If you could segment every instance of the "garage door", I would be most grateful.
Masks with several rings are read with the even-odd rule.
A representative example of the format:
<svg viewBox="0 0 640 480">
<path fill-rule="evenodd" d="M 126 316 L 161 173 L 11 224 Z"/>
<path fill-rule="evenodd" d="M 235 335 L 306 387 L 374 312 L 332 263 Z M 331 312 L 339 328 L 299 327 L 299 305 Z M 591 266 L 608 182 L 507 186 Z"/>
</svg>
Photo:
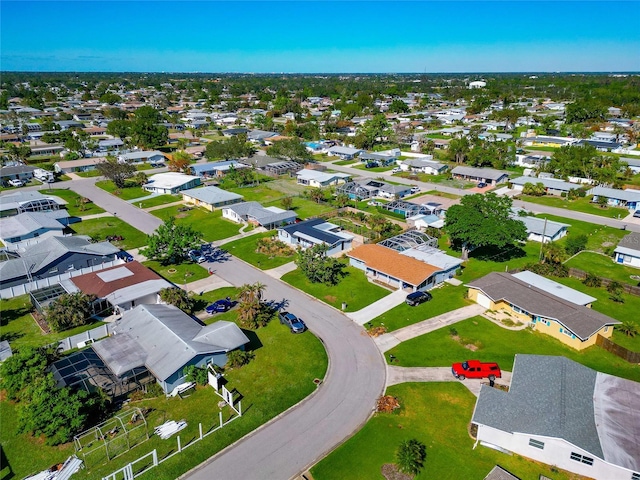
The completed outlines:
<svg viewBox="0 0 640 480">
<path fill-rule="evenodd" d="M 486 308 L 489 309 L 491 308 L 491 301 L 488 297 L 483 294 L 479 292 L 477 298 L 477 303 Z"/>
</svg>

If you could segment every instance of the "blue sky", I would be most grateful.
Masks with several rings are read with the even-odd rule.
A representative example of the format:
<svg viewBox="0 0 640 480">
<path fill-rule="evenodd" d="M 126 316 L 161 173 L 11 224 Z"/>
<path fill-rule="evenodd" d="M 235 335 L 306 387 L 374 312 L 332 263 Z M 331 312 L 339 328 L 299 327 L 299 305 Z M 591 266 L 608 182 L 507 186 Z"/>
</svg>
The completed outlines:
<svg viewBox="0 0 640 480">
<path fill-rule="evenodd" d="M 65 71 L 278 72 L 474 72 L 549 71 L 640 71 L 640 29 L 637 24 L 640 1 L 564 1 L 548 2 L 504 1 L 490 2 L 356 1 L 352 2 L 308 1 L 159 1 L 0 1 L 0 70 Z"/>
</svg>

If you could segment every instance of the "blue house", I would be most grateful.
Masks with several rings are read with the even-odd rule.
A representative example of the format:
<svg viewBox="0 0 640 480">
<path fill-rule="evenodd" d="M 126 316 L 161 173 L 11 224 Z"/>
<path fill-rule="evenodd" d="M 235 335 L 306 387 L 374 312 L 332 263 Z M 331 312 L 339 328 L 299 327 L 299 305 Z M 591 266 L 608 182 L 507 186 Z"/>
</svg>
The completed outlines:
<svg viewBox="0 0 640 480">
<path fill-rule="evenodd" d="M 630 212 L 640 209 L 640 190 L 622 190 L 598 186 L 589 190 L 586 194 L 593 195 L 592 201 L 597 202 L 601 196 L 602 197 L 606 198 L 608 205 L 623 207 L 627 208 Z"/>
<path fill-rule="evenodd" d="M 340 231 L 341 227 L 318 218 L 314 218 L 302 222 L 278 228 L 278 239 L 294 247 L 299 247 L 304 249 L 312 247 L 318 244 L 325 244 L 330 247 L 326 255 L 331 255 L 351 249 L 353 236 Z"/>
</svg>

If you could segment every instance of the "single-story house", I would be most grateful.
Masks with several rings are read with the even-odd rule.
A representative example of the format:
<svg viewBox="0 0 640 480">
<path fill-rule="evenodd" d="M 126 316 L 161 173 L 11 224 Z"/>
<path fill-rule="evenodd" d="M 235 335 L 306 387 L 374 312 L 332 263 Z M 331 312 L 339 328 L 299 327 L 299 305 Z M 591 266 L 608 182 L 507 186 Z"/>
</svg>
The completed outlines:
<svg viewBox="0 0 640 480">
<path fill-rule="evenodd" d="M 293 161 L 280 161 L 268 164 L 263 168 L 265 173 L 270 174 L 276 176 L 288 174 L 290 175 L 296 172 L 300 169 L 300 163 Z"/>
<path fill-rule="evenodd" d="M 434 161 L 429 160 L 425 160 L 417 158 L 412 158 L 405 160 L 401 161 L 400 168 L 404 171 L 419 172 L 427 174 L 436 175 L 443 173 L 448 169 L 448 166 Z"/>
<path fill-rule="evenodd" d="M 612 336 L 613 328 L 619 321 L 586 307 L 575 304 L 559 296 L 552 294 L 504 272 L 494 272 L 468 283 L 469 291 L 468 298 L 489 309 L 496 311 L 506 311 L 515 319 L 528 324 L 538 331 L 549 335 L 578 350 L 582 350 L 595 344 L 597 335 L 608 338 Z"/>
<path fill-rule="evenodd" d="M 28 212 L 35 212 L 57 210 L 63 207 L 67 202 L 58 197 L 51 195 L 44 195 L 38 191 L 29 191 L 21 190 L 0 195 L 0 217 L 8 216 Z"/>
<path fill-rule="evenodd" d="M 411 186 L 406 185 L 402 185 L 390 184 L 385 183 L 378 188 L 377 196 L 382 198 L 391 199 L 398 199 L 402 198 L 411 194 Z"/>
<path fill-rule="evenodd" d="M 214 186 L 208 186 L 200 188 L 186 190 L 181 193 L 184 201 L 207 209 L 212 212 L 215 208 L 238 203 L 243 201 L 243 196 L 235 193 L 226 191 Z"/>
<path fill-rule="evenodd" d="M 227 352 L 243 347 L 250 341 L 238 326 L 231 322 L 220 321 L 204 326 L 175 306 L 158 304 L 159 305 L 140 305 L 125 313 L 117 323 L 112 335 L 93 344 L 91 348 L 108 369 L 111 383 L 127 383 L 129 379 L 144 376 L 142 370 L 150 372 L 166 394 L 171 393 L 175 387 L 185 382 L 186 367 L 190 366 L 205 367 L 211 363 L 222 367 L 227 361 Z M 53 372 L 60 386 L 66 385 L 61 375 Z"/>
<path fill-rule="evenodd" d="M 61 236 L 66 225 L 69 225 L 69 213 L 64 209 L 57 210 L 21 213 L 13 216 L 0 218 L 0 240 L 5 244 L 16 244 L 28 239 L 41 238 L 45 238 L 53 236 Z"/>
<path fill-rule="evenodd" d="M 625 207 L 630 211 L 634 211 L 640 209 L 640 190 L 631 189 L 623 190 L 605 187 L 597 186 L 588 191 L 586 194 L 593 195 L 592 202 L 597 202 L 600 197 L 606 197 L 608 205 L 623 207 Z"/>
<path fill-rule="evenodd" d="M 514 163 L 516 166 L 520 166 L 530 168 L 538 168 L 545 165 L 550 161 L 551 155 L 537 154 L 516 154 L 516 159 Z"/>
<path fill-rule="evenodd" d="M 523 191 L 525 185 L 528 183 L 535 185 L 539 183 L 543 184 L 545 188 L 545 193 L 552 195 L 559 196 L 566 195 L 571 189 L 579 189 L 581 185 L 564 181 L 564 180 L 552 178 L 536 177 L 522 176 L 508 181 L 513 190 Z"/>
<path fill-rule="evenodd" d="M 614 251 L 615 257 L 615 261 L 620 264 L 640 268 L 640 233 L 632 232 L 621 239 Z"/>
<path fill-rule="evenodd" d="M 133 163 L 165 163 L 166 158 L 162 152 L 155 150 L 153 151 L 137 151 L 121 154 L 117 157 L 120 162 Z"/>
<path fill-rule="evenodd" d="M 506 391 L 482 385 L 474 410 L 471 422 L 477 427 L 477 442 L 493 449 L 514 453 L 585 477 L 604 480 L 615 479 L 637 480 L 640 475 L 640 383 L 595 371 L 565 357 L 517 354 L 514 363 L 510 388 Z"/>
<path fill-rule="evenodd" d="M 192 174 L 201 177 L 223 177 L 231 169 L 251 168 L 249 166 L 236 160 L 227 160 L 229 161 L 208 162 L 210 163 L 195 164 L 190 167 Z"/>
<path fill-rule="evenodd" d="M 148 183 L 142 186 L 146 190 L 154 193 L 165 194 L 175 194 L 180 191 L 191 189 L 201 184 L 201 179 L 197 176 L 192 176 L 177 172 L 167 172 L 153 175 L 148 179 Z"/>
<path fill-rule="evenodd" d="M 223 136 L 227 137 L 231 137 L 243 134 L 248 135 L 250 131 L 249 129 L 242 127 L 238 128 L 233 128 L 227 129 L 222 131 Z M 235 121 L 234 119 L 233 124 Z"/>
<path fill-rule="evenodd" d="M 419 214 L 406 218 L 407 224 L 410 227 L 415 228 L 418 230 L 424 230 L 429 227 L 434 228 L 442 228 L 444 225 L 444 219 L 437 215 L 433 214 Z"/>
<path fill-rule="evenodd" d="M 464 180 L 478 183 L 483 182 L 492 185 L 497 185 L 508 181 L 509 173 L 489 168 L 480 168 L 472 167 L 458 166 L 451 170 L 451 172 L 454 179 Z"/>
<path fill-rule="evenodd" d="M 359 200 L 367 199 L 375 197 L 380 197 L 392 199 L 397 198 L 402 198 L 411 194 L 411 186 L 403 185 L 394 185 L 381 181 L 367 178 L 363 178 L 347 182 L 341 185 L 336 188 L 336 195 L 341 194 L 347 195 L 350 199 Z"/>
<path fill-rule="evenodd" d="M 160 290 L 175 286 L 152 270 L 136 261 L 132 261 L 125 264 L 111 267 L 99 271 L 73 277 L 62 281 L 61 286 L 69 293 L 74 293 L 80 291 L 86 294 L 97 296 L 95 313 L 104 312 L 103 316 L 107 316 L 113 313 L 122 313 L 142 304 L 157 304 L 162 303 L 159 294 Z"/>
<path fill-rule="evenodd" d="M 350 250 L 354 236 L 341 232 L 341 227 L 319 218 L 313 218 L 301 222 L 278 228 L 278 239 L 294 247 L 299 247 L 304 249 L 312 247 L 318 244 L 326 244 L 329 248 L 326 255 L 332 255 L 343 251 Z"/>
<path fill-rule="evenodd" d="M 54 276 L 65 272 L 99 265 L 116 259 L 119 249 L 108 242 L 91 243 L 88 236 L 71 236 L 65 237 L 53 236 L 47 238 L 36 244 L 25 247 L 24 251 L 20 252 L 20 257 L 9 259 L 0 263 L 0 289 L 24 284 L 32 281 Z"/>
<path fill-rule="evenodd" d="M 50 156 L 51 155 L 56 155 L 61 153 L 64 149 L 63 145 L 47 144 L 41 144 L 37 145 L 33 145 L 30 147 L 32 152 L 31 156 L 34 157 L 46 155 Z"/>
<path fill-rule="evenodd" d="M 578 139 L 565 137 L 536 136 L 538 137 L 526 137 L 522 139 L 522 144 L 525 146 L 539 146 L 559 148 L 566 145 L 571 145 L 579 141 Z"/>
<path fill-rule="evenodd" d="M 512 215 L 513 220 L 518 220 L 523 222 L 526 228 L 527 234 L 527 240 L 545 243 L 549 243 L 561 239 L 567 234 L 568 228 L 570 225 L 532 216 L 521 216 L 517 215 Z"/>
<path fill-rule="evenodd" d="M 278 135 L 277 132 L 257 130 L 254 129 L 247 133 L 247 140 L 256 143 L 260 144 L 264 143 L 264 140 Z"/>
<path fill-rule="evenodd" d="M 588 295 L 542 276 L 526 270 L 513 274 L 514 277 L 526 283 L 551 294 L 558 296 L 574 304 L 591 308 L 592 303 L 598 299 Z"/>
<path fill-rule="evenodd" d="M 274 206 L 268 207 L 264 207 L 258 202 L 252 201 L 233 204 L 222 208 L 222 217 L 238 223 L 242 223 L 246 222 L 266 228 L 271 229 L 296 222 L 297 215 L 294 211 L 288 210 L 284 210 Z"/>
<path fill-rule="evenodd" d="M 303 169 L 296 173 L 298 184 L 313 187 L 325 187 L 345 183 L 351 179 L 352 175 L 344 173 L 332 172 L 322 172 L 317 170 Z"/>
<path fill-rule="evenodd" d="M 625 163 L 627 164 L 629 169 L 633 172 L 634 175 L 640 173 L 640 158 L 621 157 L 620 159 L 621 163 Z"/>
<path fill-rule="evenodd" d="M 620 143 L 607 141 L 602 141 L 590 139 L 583 139 L 576 144 L 581 146 L 588 145 L 595 147 L 599 151 L 606 152 L 610 152 L 615 151 L 621 148 L 622 146 Z"/>
<path fill-rule="evenodd" d="M 4 184 L 10 180 L 17 179 L 21 180 L 25 182 L 29 182 L 34 176 L 34 171 L 38 168 L 33 166 L 23 165 L 15 165 L 13 166 L 8 166 L 0 167 L 0 184 Z"/>
<path fill-rule="evenodd" d="M 364 153 L 364 150 L 355 148 L 345 147 L 339 146 L 335 146 L 328 149 L 327 152 L 328 155 L 337 156 L 343 160 L 351 160 L 362 153 Z"/>
<path fill-rule="evenodd" d="M 104 157 L 93 157 L 89 158 L 83 158 L 75 160 L 55 162 L 54 168 L 57 173 L 61 173 L 63 174 L 77 172 L 83 172 L 88 171 L 95 170 L 97 165 L 105 161 L 107 159 Z"/>
<path fill-rule="evenodd" d="M 510 141 L 514 137 L 510 134 L 504 133 L 489 132 L 485 132 L 478 135 L 478 138 L 491 142 L 501 141 L 502 142 Z"/>
<path fill-rule="evenodd" d="M 98 150 L 102 152 L 119 149 L 124 146 L 124 142 L 118 138 L 114 138 L 112 139 L 108 139 L 102 140 L 98 142 Z"/>
</svg>

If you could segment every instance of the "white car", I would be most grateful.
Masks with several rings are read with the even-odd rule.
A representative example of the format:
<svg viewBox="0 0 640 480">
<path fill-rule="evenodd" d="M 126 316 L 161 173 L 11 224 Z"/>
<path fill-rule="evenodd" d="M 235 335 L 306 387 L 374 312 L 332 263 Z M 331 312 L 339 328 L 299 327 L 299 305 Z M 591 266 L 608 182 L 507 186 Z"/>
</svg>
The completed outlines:
<svg viewBox="0 0 640 480">
<path fill-rule="evenodd" d="M 399 167 L 396 167 L 391 170 L 391 172 L 392 174 L 399 173 L 403 170 Z"/>
<path fill-rule="evenodd" d="M 25 184 L 22 180 L 18 179 L 12 179 L 8 181 L 9 185 L 15 187 L 21 187 L 25 185 Z"/>
<path fill-rule="evenodd" d="M 420 188 L 416 186 L 413 186 L 410 191 L 412 193 L 416 193 L 420 192 Z"/>
</svg>

